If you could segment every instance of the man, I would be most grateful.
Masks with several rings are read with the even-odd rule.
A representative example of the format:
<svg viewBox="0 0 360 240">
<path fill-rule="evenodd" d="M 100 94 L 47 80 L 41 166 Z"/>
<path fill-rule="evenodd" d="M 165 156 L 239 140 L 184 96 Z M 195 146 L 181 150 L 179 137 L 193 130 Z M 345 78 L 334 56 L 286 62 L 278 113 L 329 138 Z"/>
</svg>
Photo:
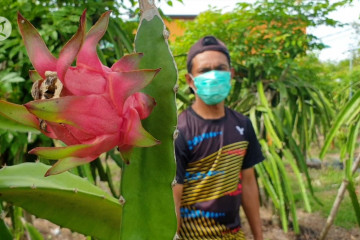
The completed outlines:
<svg viewBox="0 0 360 240">
<path fill-rule="evenodd" d="M 224 100 L 229 94 L 231 87 L 230 81 L 234 74 L 234 70 L 230 66 L 230 58 L 228 50 L 223 42 L 212 36 L 202 38 L 192 46 L 188 54 L 187 63 L 188 73 L 186 77 L 187 82 L 195 94 L 195 100 L 191 107 L 180 114 L 178 121 L 179 134 L 175 144 L 177 167 L 176 183 L 173 187 L 174 197 L 178 221 L 178 238 L 183 239 L 245 239 L 242 231 L 239 210 L 241 203 L 249 222 L 255 240 L 263 240 L 259 210 L 259 204 L 258 189 L 253 166 L 263 160 L 263 156 L 252 126 L 250 120 L 242 115 L 225 107 Z"/>
</svg>

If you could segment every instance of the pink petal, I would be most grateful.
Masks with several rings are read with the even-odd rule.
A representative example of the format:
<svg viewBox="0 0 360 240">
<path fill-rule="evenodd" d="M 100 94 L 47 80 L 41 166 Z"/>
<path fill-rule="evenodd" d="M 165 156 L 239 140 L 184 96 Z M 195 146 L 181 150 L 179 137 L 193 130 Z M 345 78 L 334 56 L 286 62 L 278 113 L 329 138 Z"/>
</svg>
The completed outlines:
<svg viewBox="0 0 360 240">
<path fill-rule="evenodd" d="M 111 68 L 112 71 L 122 72 L 127 71 L 132 71 L 138 69 L 140 61 L 143 56 L 143 53 L 135 53 L 133 54 L 129 54 L 124 56 L 119 60 L 115 63 L 113 65 Z"/>
<path fill-rule="evenodd" d="M 126 112 L 129 108 L 134 108 L 138 112 L 140 119 L 144 119 L 148 117 L 152 111 L 156 103 L 154 98 L 146 94 L 139 92 L 137 92 L 132 95 L 126 99 L 124 106 L 124 110 L 122 111 Z"/>
<path fill-rule="evenodd" d="M 98 157 L 102 153 L 110 150 L 117 145 L 114 143 L 119 139 L 113 135 L 109 135 L 107 136 L 103 136 L 98 138 L 91 143 L 87 144 L 77 145 L 65 147 L 55 148 L 37 148 L 30 151 L 31 154 L 36 154 L 42 157 L 52 159 L 59 159 L 53 167 L 48 170 L 45 176 L 47 176 L 60 173 L 77 166 L 85 164 L 92 161 Z"/>
<path fill-rule="evenodd" d="M 18 25 L 22 36 L 24 40 L 25 46 L 27 50 L 29 58 L 37 72 L 41 75 L 42 78 L 45 78 L 45 71 L 56 71 L 56 64 L 57 60 L 49 51 L 41 37 L 33 25 L 27 20 L 18 12 Z"/>
<path fill-rule="evenodd" d="M 86 130 L 84 131 L 70 125 L 65 125 L 66 130 L 80 143 L 88 143 L 94 141 L 95 138 L 96 140 L 96 135 L 92 134 L 91 134 Z M 73 145 L 70 143 L 64 142 L 68 145 Z"/>
<path fill-rule="evenodd" d="M 111 68 L 108 67 L 104 65 L 102 65 L 102 71 L 105 72 L 111 72 L 112 71 Z"/>
<path fill-rule="evenodd" d="M 64 147 L 38 147 L 29 151 L 29 154 L 34 154 L 40 157 L 48 159 L 59 159 L 71 157 L 85 158 L 88 157 L 97 157 L 104 152 L 108 151 L 115 147 L 116 143 L 117 137 L 113 135 L 104 135 L 93 139 L 90 143 L 72 145 Z"/>
<path fill-rule="evenodd" d="M 90 30 L 87 34 L 86 39 L 78 55 L 77 62 L 77 66 L 85 66 L 88 68 L 92 69 L 92 70 L 101 72 L 102 70 L 102 64 L 98 57 L 96 50 L 96 48 L 97 44 L 105 33 L 108 25 L 109 18 L 111 11 L 108 11 L 104 13 Z"/>
<path fill-rule="evenodd" d="M 118 110 L 119 114 L 121 114 L 123 110 L 123 105 L 126 99 L 131 95 L 140 90 L 150 83 L 154 77 L 161 69 L 156 70 L 142 70 L 127 72 L 121 72 L 117 73 L 117 72 L 108 73 L 109 85 L 109 90 L 110 96 L 113 102 Z"/>
<path fill-rule="evenodd" d="M 126 145 L 141 147 L 146 147 L 153 146 L 160 143 L 160 141 L 156 139 L 152 136 L 142 127 L 141 123 L 140 118 L 136 110 L 132 108 L 131 107 L 127 113 L 126 119 L 124 122 L 123 128 L 121 129 L 120 142 L 118 145 L 120 149 L 126 149 Z"/>
<path fill-rule="evenodd" d="M 57 65 L 57 72 L 59 79 L 63 82 L 64 77 L 67 70 L 72 63 L 75 59 L 82 45 L 85 35 L 86 14 L 86 10 L 84 10 L 82 15 L 80 18 L 80 25 L 77 32 L 76 33 L 66 44 L 61 51 L 59 57 Z"/>
<path fill-rule="evenodd" d="M 40 129 L 43 134 L 50 138 L 54 139 L 58 139 L 57 135 L 55 133 L 51 127 L 47 122 L 46 124 L 46 128 L 44 129 Z"/>
<path fill-rule="evenodd" d="M 69 130 L 69 126 L 65 126 L 64 124 L 55 123 L 51 122 L 46 122 L 47 126 L 47 132 L 53 133 L 53 136 L 48 136 L 54 139 L 58 139 L 64 142 L 65 144 L 70 145 L 80 144 L 82 142 L 81 141 L 77 139 L 79 138 L 74 136 L 73 132 Z"/>
<path fill-rule="evenodd" d="M 60 98 L 36 101 L 29 102 L 25 105 L 29 111 L 41 119 L 51 122 L 60 123 L 67 125 L 70 125 L 90 135 L 99 136 L 105 134 L 118 134 L 119 129 L 122 119 L 116 114 L 115 110 L 106 97 L 99 95 L 91 95 L 87 96 L 68 96 Z"/>
<path fill-rule="evenodd" d="M 81 95 L 100 94 L 104 93 L 106 89 L 106 80 L 101 73 L 92 71 L 82 67 L 70 67 L 66 73 L 64 81 L 64 84 L 66 91 L 71 94 L 65 94 L 68 95 L 76 95 L 80 96 Z"/>
</svg>

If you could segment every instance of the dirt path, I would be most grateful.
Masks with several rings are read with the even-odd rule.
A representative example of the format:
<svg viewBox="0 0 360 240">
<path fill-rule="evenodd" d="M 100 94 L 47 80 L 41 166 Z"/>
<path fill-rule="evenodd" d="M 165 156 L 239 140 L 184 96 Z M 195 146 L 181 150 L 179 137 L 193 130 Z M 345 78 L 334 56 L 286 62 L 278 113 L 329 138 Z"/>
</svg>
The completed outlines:
<svg viewBox="0 0 360 240">
<path fill-rule="evenodd" d="M 283 232 L 281 227 L 276 224 L 273 224 L 274 220 L 273 221 L 272 215 L 267 209 L 261 208 L 261 216 L 263 224 L 263 229 L 264 239 L 271 240 L 316 240 L 320 235 L 322 229 L 325 224 L 326 219 L 317 213 L 311 213 L 311 214 L 300 211 L 298 211 L 298 219 L 301 231 L 301 235 L 297 235 L 291 230 L 287 233 Z M 326 239 L 329 240 L 360 240 L 360 229 L 356 229 L 348 230 L 341 227 L 333 226 L 330 230 Z M 243 222 L 243 228 L 247 237 L 247 240 L 253 240 L 249 226 L 245 219 Z"/>
<path fill-rule="evenodd" d="M 322 217 L 317 213 L 310 214 L 299 211 L 298 213 L 299 223 L 301 227 L 301 234 L 297 236 L 291 231 L 285 234 L 277 224 L 273 224 L 274 221 L 270 212 L 267 209 L 261 208 L 261 216 L 263 223 L 263 227 L 264 239 L 269 240 L 317 240 L 325 223 L 326 219 Z M 54 224 L 53 224 L 46 220 L 40 219 L 36 219 L 34 222 L 35 227 L 42 233 L 45 239 L 60 240 L 87 240 L 83 235 L 76 233 L 72 233 L 69 229 L 61 228 Z M 327 238 L 327 240 L 360 240 L 360 229 L 347 230 L 343 228 L 335 226 L 332 226 Z M 243 228 L 246 234 L 247 240 L 253 240 L 249 226 L 244 216 L 243 219 Z"/>
</svg>

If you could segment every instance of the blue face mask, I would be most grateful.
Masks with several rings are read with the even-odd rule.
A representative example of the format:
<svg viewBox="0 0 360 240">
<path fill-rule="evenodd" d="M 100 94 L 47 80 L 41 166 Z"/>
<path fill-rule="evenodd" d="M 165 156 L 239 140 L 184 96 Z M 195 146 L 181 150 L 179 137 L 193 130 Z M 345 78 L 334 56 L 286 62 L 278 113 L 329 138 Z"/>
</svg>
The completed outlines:
<svg viewBox="0 0 360 240">
<path fill-rule="evenodd" d="M 214 105 L 219 103 L 225 99 L 228 95 L 230 91 L 231 87 L 230 81 L 231 79 L 231 73 L 228 71 L 223 71 L 214 70 L 207 72 L 198 76 L 194 78 L 194 83 L 196 88 L 196 92 L 199 97 L 208 105 Z"/>
</svg>

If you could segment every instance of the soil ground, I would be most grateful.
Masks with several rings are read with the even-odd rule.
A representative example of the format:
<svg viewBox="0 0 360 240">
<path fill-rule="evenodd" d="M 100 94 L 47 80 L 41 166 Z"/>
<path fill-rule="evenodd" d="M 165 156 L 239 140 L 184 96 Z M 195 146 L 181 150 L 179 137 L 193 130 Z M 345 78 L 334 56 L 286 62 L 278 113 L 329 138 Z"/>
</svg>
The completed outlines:
<svg viewBox="0 0 360 240">
<path fill-rule="evenodd" d="M 263 229 L 264 239 L 269 240 L 314 240 L 318 238 L 323 227 L 325 225 L 326 219 L 322 217 L 317 213 L 311 213 L 311 214 L 299 211 L 298 213 L 299 221 L 301 228 L 301 235 L 296 235 L 291 230 L 287 233 L 283 232 L 281 227 L 273 223 L 274 219 L 270 211 L 264 208 L 261 208 L 261 216 L 263 224 Z M 54 224 L 46 220 L 40 219 L 35 219 L 34 222 L 35 227 L 41 232 L 46 240 L 86 240 L 86 237 L 77 233 L 72 233 L 69 229 L 61 228 Z M 360 240 L 360 229 L 355 229 L 349 230 L 339 227 L 333 225 L 330 230 L 326 239 L 329 240 Z M 252 240 L 251 230 L 244 216 L 243 219 L 243 227 L 247 240 Z"/>
<path fill-rule="evenodd" d="M 301 234 L 297 235 L 290 229 L 288 233 L 284 233 L 281 227 L 273 223 L 274 221 L 272 215 L 269 210 L 261 207 L 261 216 L 263 224 L 262 230 L 263 230 L 264 239 L 271 240 L 314 240 L 318 239 L 323 228 L 327 220 L 318 213 L 306 213 L 302 211 L 298 211 L 298 218 L 301 230 Z M 360 240 L 360 229 L 356 228 L 349 230 L 333 225 L 330 230 L 327 236 L 326 240 Z M 243 222 L 243 227 L 247 240 L 252 240 L 251 230 L 245 219 Z"/>
<path fill-rule="evenodd" d="M 322 230 L 327 220 L 317 212 L 311 213 L 307 213 L 302 211 L 298 211 L 297 214 L 300 227 L 301 233 L 297 235 L 290 228 L 288 233 L 284 233 L 276 217 L 274 217 L 268 208 L 261 208 L 260 213 L 262 221 L 262 227 L 264 238 L 266 240 L 314 240 L 318 239 Z M 60 227 L 44 219 L 34 219 L 33 224 L 40 232 L 44 237 L 45 240 L 86 240 L 86 237 L 81 234 L 73 233 L 68 229 Z M 350 230 L 340 227 L 332 225 L 330 230 L 325 240 L 360 240 L 360 228 L 354 228 Z M 249 225 L 243 213 L 241 211 L 243 228 L 247 240 L 253 240 L 253 239 Z M 331 164 L 339 158 L 338 154 L 328 155 L 326 160 L 327 164 Z M 314 175 L 312 179 L 317 179 Z M 356 156 L 360 153 L 359 151 Z"/>
</svg>

